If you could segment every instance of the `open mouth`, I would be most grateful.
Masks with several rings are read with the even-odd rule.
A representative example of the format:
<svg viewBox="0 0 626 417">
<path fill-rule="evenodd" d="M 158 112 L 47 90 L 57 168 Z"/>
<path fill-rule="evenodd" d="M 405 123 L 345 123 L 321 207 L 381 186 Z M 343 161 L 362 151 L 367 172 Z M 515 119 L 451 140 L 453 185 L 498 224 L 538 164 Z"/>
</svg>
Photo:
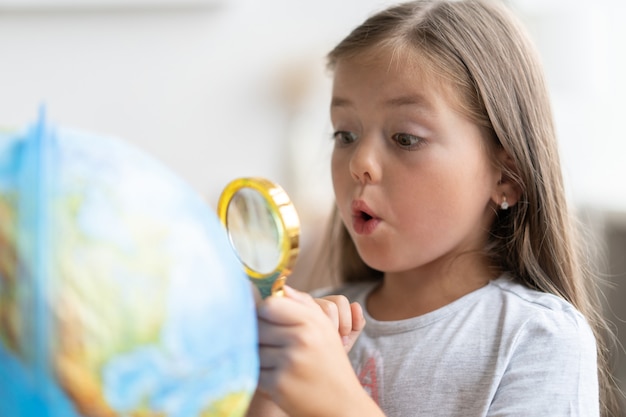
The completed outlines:
<svg viewBox="0 0 626 417">
<path fill-rule="evenodd" d="M 373 219 L 373 216 L 372 216 L 367 213 L 363 211 L 361 211 L 358 215 L 359 217 L 365 221 L 367 221 Z"/>
<path fill-rule="evenodd" d="M 358 234 L 366 235 L 371 233 L 375 230 L 381 219 L 375 216 L 373 212 L 369 208 L 366 203 L 359 201 L 355 201 L 352 206 L 353 220 L 353 225 L 354 231 Z"/>
</svg>

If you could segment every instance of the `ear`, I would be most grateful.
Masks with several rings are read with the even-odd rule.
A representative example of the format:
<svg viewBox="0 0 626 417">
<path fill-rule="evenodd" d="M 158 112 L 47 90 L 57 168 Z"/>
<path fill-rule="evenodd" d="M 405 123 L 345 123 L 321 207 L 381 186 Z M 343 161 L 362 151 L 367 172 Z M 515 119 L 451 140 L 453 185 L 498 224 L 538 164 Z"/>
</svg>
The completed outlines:
<svg viewBox="0 0 626 417">
<path fill-rule="evenodd" d="M 505 210 L 517 204 L 521 196 L 521 189 L 519 185 L 512 177 L 517 176 L 517 168 L 515 162 L 504 149 L 500 148 L 496 153 L 496 158 L 498 166 L 497 171 L 499 175 L 491 197 L 497 208 Z"/>
</svg>

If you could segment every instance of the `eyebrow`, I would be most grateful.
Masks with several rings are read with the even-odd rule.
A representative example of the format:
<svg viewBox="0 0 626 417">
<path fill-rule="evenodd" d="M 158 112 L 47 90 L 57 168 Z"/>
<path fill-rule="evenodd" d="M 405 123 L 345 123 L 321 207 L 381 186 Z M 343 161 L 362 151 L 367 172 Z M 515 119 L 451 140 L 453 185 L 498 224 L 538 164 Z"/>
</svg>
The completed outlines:
<svg viewBox="0 0 626 417">
<path fill-rule="evenodd" d="M 417 94 L 413 94 L 409 95 L 405 95 L 391 98 L 384 102 L 384 107 L 394 107 L 415 106 L 427 111 L 432 111 L 432 105 L 424 96 Z M 353 103 L 349 100 L 341 97 L 333 97 L 331 101 L 331 107 L 349 107 Z"/>
<path fill-rule="evenodd" d="M 431 108 L 430 103 L 421 95 L 416 94 L 414 95 L 408 95 L 396 97 L 390 99 L 385 102 L 385 105 L 392 107 L 413 106 L 418 106 L 427 109 Z"/>
<path fill-rule="evenodd" d="M 331 102 L 331 107 L 349 107 L 351 103 L 350 100 L 344 98 L 338 97 L 333 96 Z"/>
</svg>

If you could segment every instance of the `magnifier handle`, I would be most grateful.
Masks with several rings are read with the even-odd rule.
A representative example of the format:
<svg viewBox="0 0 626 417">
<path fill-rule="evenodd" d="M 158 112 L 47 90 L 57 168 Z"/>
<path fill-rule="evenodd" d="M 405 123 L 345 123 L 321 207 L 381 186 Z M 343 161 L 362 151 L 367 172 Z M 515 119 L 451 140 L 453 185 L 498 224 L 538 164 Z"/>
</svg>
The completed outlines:
<svg viewBox="0 0 626 417">
<path fill-rule="evenodd" d="M 279 276 L 273 284 L 271 288 L 271 294 L 273 295 L 280 296 L 284 296 L 284 293 L 283 288 L 285 284 L 287 276 L 285 275 L 281 275 L 283 276 Z"/>
<path fill-rule="evenodd" d="M 285 284 L 287 276 L 278 274 L 265 278 L 250 278 L 259 291 L 263 300 L 271 295 L 283 296 L 283 288 Z"/>
</svg>

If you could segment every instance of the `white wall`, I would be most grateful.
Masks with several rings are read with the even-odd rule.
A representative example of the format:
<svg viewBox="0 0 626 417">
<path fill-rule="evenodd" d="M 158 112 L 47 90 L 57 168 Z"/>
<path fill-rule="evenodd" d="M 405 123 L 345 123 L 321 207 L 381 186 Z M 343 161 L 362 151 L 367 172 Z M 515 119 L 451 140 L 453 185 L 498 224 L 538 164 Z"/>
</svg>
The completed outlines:
<svg viewBox="0 0 626 417">
<path fill-rule="evenodd" d="M 376 2 L 320 0 L 314 2 L 215 0 L 217 6 L 173 9 L 139 9 L 35 11 L 0 11 L 0 127 L 19 128 L 35 120 L 39 104 L 46 103 L 50 120 L 58 124 L 121 137 L 142 147 L 169 165 L 214 203 L 222 186 L 238 175 L 261 175 L 288 183 L 285 161 L 289 160 L 284 141 L 301 142 L 301 137 L 285 137 L 295 126 L 286 126 L 287 114 L 283 95 L 284 80 L 300 77 L 314 89 L 301 102 L 306 105 L 329 91 L 321 59 L 328 48 L 350 27 L 360 21 Z M 326 102 L 313 114 L 315 122 L 307 122 L 309 139 L 327 144 Z M 311 72 L 298 75 L 305 64 Z"/>
<path fill-rule="evenodd" d="M 326 162 L 330 148 L 327 109 L 329 82 L 323 67 L 323 55 L 367 14 L 393 2 L 389 0 L 324 0 L 306 1 L 274 0 L 186 0 L 198 6 L 171 8 L 111 8 L 104 10 L 15 11 L 0 8 L 0 126 L 20 128 L 35 120 L 39 103 L 46 103 L 50 120 L 58 124 L 122 137 L 146 149 L 179 173 L 214 204 L 221 189 L 231 178 L 244 175 L 262 175 L 283 183 L 288 191 L 304 201 L 321 201 L 320 207 L 326 207 L 330 189 Z M 626 165 L 622 162 L 626 147 L 626 135 L 621 125 L 625 108 L 620 98 L 625 96 L 626 30 L 621 23 L 626 15 L 625 6 L 618 0 L 600 2 L 517 0 L 512 2 L 525 20 L 542 53 L 552 91 L 568 183 L 573 198 L 578 204 L 613 210 L 626 210 Z"/>
</svg>

